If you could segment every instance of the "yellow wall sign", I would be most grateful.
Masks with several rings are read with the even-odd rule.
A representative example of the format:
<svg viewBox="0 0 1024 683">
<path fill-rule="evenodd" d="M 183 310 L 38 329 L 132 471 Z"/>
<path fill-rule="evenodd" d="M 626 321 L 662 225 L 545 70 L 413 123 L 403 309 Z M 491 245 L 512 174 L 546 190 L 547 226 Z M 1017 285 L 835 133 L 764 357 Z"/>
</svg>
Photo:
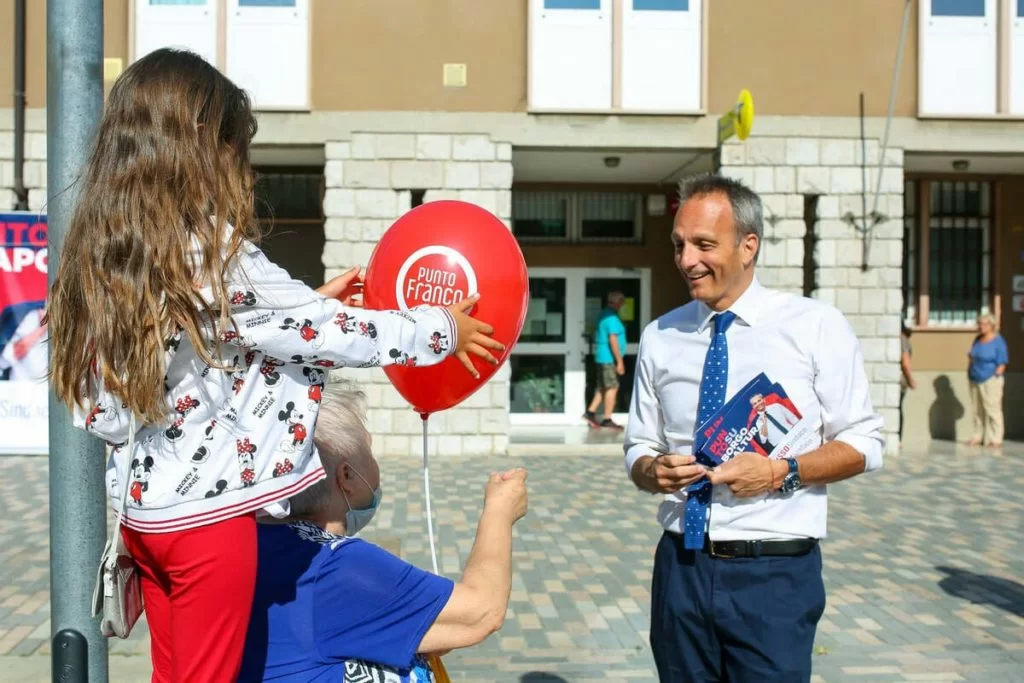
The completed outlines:
<svg viewBox="0 0 1024 683">
<path fill-rule="evenodd" d="M 754 107 L 752 95 L 746 88 L 740 92 L 735 106 L 718 119 L 718 145 L 735 135 L 741 140 L 745 140 L 750 135 L 754 117 Z"/>
</svg>

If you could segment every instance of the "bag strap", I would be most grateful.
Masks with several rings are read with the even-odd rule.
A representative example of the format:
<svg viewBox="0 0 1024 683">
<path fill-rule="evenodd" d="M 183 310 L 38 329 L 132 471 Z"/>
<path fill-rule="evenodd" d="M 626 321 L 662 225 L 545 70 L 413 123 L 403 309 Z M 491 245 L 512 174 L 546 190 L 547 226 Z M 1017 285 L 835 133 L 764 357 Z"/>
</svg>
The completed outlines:
<svg viewBox="0 0 1024 683">
<path fill-rule="evenodd" d="M 121 543 L 121 537 L 120 532 L 126 510 L 128 494 L 131 484 L 130 478 L 131 464 L 131 458 L 133 453 L 136 428 L 136 422 L 134 413 L 132 413 L 130 418 L 129 433 L 125 456 L 125 479 L 124 483 L 121 503 L 115 515 L 115 523 L 110 544 L 111 549 L 120 547 Z M 116 552 L 111 555 L 116 555 Z"/>
</svg>

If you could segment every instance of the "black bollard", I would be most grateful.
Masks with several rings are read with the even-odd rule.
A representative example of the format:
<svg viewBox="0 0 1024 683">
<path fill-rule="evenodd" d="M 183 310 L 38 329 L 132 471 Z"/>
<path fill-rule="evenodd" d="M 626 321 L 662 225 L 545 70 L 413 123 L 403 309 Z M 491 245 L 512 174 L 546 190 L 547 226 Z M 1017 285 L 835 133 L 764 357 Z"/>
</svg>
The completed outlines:
<svg viewBox="0 0 1024 683">
<path fill-rule="evenodd" d="M 52 645 L 51 662 L 52 672 L 51 679 L 53 683 L 88 683 L 88 644 L 86 638 L 77 630 L 68 628 L 60 631 L 54 635 Z"/>
</svg>

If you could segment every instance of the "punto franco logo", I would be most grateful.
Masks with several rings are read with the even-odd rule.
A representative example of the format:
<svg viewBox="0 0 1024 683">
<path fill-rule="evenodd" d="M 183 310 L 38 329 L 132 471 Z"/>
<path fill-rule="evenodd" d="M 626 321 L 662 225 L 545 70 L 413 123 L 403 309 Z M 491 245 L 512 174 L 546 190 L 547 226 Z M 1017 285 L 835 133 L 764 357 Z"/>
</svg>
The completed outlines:
<svg viewBox="0 0 1024 683">
<path fill-rule="evenodd" d="M 441 245 L 430 245 L 417 250 L 406 259 L 400 268 L 396 282 L 396 300 L 400 309 L 405 310 L 421 305 L 448 306 L 456 303 L 477 292 L 477 277 L 469 261 L 459 252 L 452 248 Z"/>
</svg>

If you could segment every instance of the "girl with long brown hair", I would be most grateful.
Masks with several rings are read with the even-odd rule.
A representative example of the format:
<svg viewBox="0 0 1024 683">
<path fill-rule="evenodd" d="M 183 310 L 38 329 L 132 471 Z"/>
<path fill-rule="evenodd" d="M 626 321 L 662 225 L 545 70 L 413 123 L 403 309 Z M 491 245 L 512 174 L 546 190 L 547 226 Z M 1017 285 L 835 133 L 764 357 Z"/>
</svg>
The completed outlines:
<svg viewBox="0 0 1024 683">
<path fill-rule="evenodd" d="M 496 363 L 488 349 L 501 349 L 489 326 L 468 316 L 474 298 L 448 308 L 421 308 L 410 311 L 367 311 L 349 294 L 359 282 L 356 269 L 315 291 L 289 277 L 258 250 L 249 146 L 257 128 L 247 95 L 208 63 L 190 52 L 162 48 L 134 62 L 114 84 L 81 183 L 80 193 L 48 304 L 52 388 L 73 411 L 75 423 L 113 446 L 105 480 L 112 504 L 118 507 L 128 486 L 123 538 L 142 575 L 144 600 L 152 641 L 153 681 L 234 681 L 238 673 L 255 583 L 257 514 L 288 515 L 287 499 L 325 477 L 311 437 L 328 368 L 405 363 L 427 367 L 455 353 L 472 374 L 471 353 Z M 137 424 L 133 453 L 124 453 L 132 423 Z"/>
</svg>

